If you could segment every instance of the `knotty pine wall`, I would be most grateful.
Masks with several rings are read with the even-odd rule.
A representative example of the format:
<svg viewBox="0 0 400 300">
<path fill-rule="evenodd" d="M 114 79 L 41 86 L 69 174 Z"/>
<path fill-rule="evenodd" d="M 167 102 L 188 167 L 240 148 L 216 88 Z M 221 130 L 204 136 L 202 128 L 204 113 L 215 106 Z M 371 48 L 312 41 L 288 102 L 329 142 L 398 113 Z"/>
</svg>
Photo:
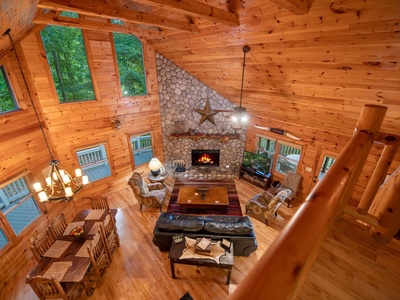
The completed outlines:
<svg viewBox="0 0 400 300">
<path fill-rule="evenodd" d="M 252 117 L 252 122 L 248 128 L 246 148 L 255 151 L 256 135 L 260 134 L 296 143 L 292 139 L 256 129 L 251 125 L 280 128 L 302 139 L 299 144 L 303 146 L 303 155 L 299 170 L 304 179 L 298 200 L 303 201 L 312 188 L 315 166 L 321 153 L 328 150 L 337 155 L 352 135 L 363 104 L 375 104 L 387 106 L 388 110 L 382 128 L 383 132 L 400 135 L 400 2 L 395 0 L 355 0 L 343 1 L 313 0 L 308 14 L 296 15 L 270 1 L 261 0 L 229 1 L 208 0 L 207 4 L 235 12 L 239 19 L 240 26 L 232 27 L 215 23 L 206 20 L 194 19 L 201 33 L 173 32 L 165 37 L 148 38 L 157 51 L 237 105 L 239 105 L 243 54 L 242 45 L 249 45 L 251 49 L 247 54 L 244 80 L 243 105 Z M 353 196 L 357 203 L 369 179 L 380 151 L 377 149 L 368 161 Z M 391 167 L 390 172 L 400 165 L 400 156 L 398 153 Z M 274 179 L 283 179 L 279 174 L 273 173 Z"/>
<path fill-rule="evenodd" d="M 0 253 L 0 263 L 2 271 L 0 275 L 0 288 L 28 259 L 32 257 L 29 238 L 44 230 L 54 217 L 63 211 L 70 221 L 79 209 L 89 208 L 89 201 L 83 198 L 89 194 L 98 194 L 105 195 L 112 190 L 126 188 L 128 180 L 134 168 L 129 141 L 129 135 L 153 132 L 154 155 L 163 160 L 158 94 L 154 49 L 144 42 L 143 46 L 148 95 L 127 98 L 121 97 L 115 65 L 112 34 L 84 31 L 84 38 L 97 100 L 77 103 L 59 104 L 56 92 L 47 62 L 39 31 L 32 31 L 16 46 L 30 90 L 55 158 L 60 160 L 62 167 L 71 172 L 80 165 L 74 152 L 78 149 L 101 143 L 105 143 L 111 170 L 111 177 L 91 183 L 79 193 L 73 203 L 52 203 L 41 206 L 43 210 L 47 209 L 48 213 L 43 215 L 16 240 Z M 32 183 L 38 181 L 44 183 L 42 170 L 48 166 L 50 158 L 18 66 L 13 50 L 1 62 L 6 67 L 22 111 L 0 115 L 1 133 L 0 145 L 1 161 L 0 177 L 3 181 L 16 175 L 23 170 L 30 170 L 29 178 Z M 114 129 L 112 121 L 117 119 L 122 121 L 122 128 Z"/>
<path fill-rule="evenodd" d="M 0 253 L 0 263 L 3 271 L 0 277 L 0 287 L 30 255 L 29 237 L 45 228 L 50 220 L 62 210 L 71 218 L 75 210 L 88 205 L 82 198 L 89 193 L 106 194 L 108 190 L 126 187 L 126 181 L 133 169 L 127 135 L 153 130 L 156 157 L 163 159 L 155 62 L 155 50 L 239 106 L 239 100 L 243 53 L 241 48 L 246 44 L 251 47 L 246 63 L 243 103 L 252 117 L 247 134 L 246 149 L 255 150 L 256 135 L 260 134 L 292 142 L 289 138 L 253 128 L 252 124 L 283 129 L 302 138 L 303 154 L 299 170 L 303 177 L 300 193 L 295 205 L 303 201 L 313 185 L 313 172 L 322 150 L 339 153 L 351 136 L 363 105 L 369 103 L 386 105 L 389 109 L 381 130 L 400 135 L 400 97 L 399 48 L 400 4 L 398 0 L 361 0 L 340 1 L 314 0 L 308 15 L 297 16 L 267 0 L 228 1 L 208 0 L 208 4 L 235 11 L 240 19 L 240 27 L 231 27 L 195 18 L 200 33 L 170 32 L 162 38 L 147 37 L 150 45 L 144 44 L 145 63 L 149 95 L 122 99 L 119 90 L 110 34 L 84 31 L 89 62 L 91 66 L 97 101 L 59 105 L 38 31 L 31 32 L 17 46 L 30 87 L 55 156 L 67 170 L 72 170 L 79 165 L 73 152 L 77 149 L 105 141 L 112 171 L 111 178 L 90 184 L 89 188 L 79 194 L 76 202 L 68 204 L 58 203 L 47 205 L 48 213 L 11 246 Z M 0 177 L 3 182 L 25 169 L 31 170 L 30 181 L 44 180 L 41 171 L 48 163 L 49 159 L 13 50 L 0 61 L 7 68 L 22 111 L 0 116 Z M 352 201 L 356 203 L 360 198 L 379 156 L 381 146 L 375 146 L 354 192 Z M 114 130 L 112 124 L 113 119 L 120 119 L 123 124 L 122 129 Z M 399 152 L 390 168 L 390 173 L 400 165 Z M 274 178 L 281 179 L 277 173 Z M 308 166 L 312 172 L 306 172 Z"/>
</svg>

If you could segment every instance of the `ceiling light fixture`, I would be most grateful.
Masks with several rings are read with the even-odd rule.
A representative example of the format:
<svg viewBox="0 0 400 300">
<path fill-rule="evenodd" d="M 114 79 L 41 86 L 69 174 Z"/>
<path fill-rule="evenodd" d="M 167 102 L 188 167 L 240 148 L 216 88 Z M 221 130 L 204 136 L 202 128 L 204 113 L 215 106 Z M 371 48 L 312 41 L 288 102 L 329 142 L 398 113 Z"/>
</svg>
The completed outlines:
<svg viewBox="0 0 400 300">
<path fill-rule="evenodd" d="M 66 171 L 59 167 L 59 161 L 54 158 L 51 151 L 41 122 L 36 108 L 34 104 L 30 90 L 23 71 L 21 65 L 17 52 L 15 49 L 13 41 L 10 34 L 10 29 L 7 29 L 3 34 L 3 36 L 8 35 L 18 63 L 20 71 L 26 87 L 32 107 L 34 111 L 48 151 L 51 158 L 48 176 L 45 178 L 46 182 L 46 187 L 42 189 L 42 185 L 38 182 L 34 183 L 33 187 L 37 193 L 41 202 L 56 201 L 68 201 L 72 199 L 74 195 L 80 191 L 84 185 L 89 184 L 88 176 L 82 174 L 81 169 L 75 169 L 75 177 L 73 177 Z"/>
<path fill-rule="evenodd" d="M 242 48 L 244 54 L 243 56 L 242 77 L 241 83 L 240 100 L 239 107 L 235 107 L 234 110 L 234 114 L 231 115 L 231 120 L 238 125 L 241 124 L 246 124 L 248 121 L 248 116 L 246 112 L 246 108 L 242 106 L 243 91 L 244 81 L 244 74 L 246 63 L 246 54 L 250 51 L 250 47 L 246 45 Z"/>
</svg>

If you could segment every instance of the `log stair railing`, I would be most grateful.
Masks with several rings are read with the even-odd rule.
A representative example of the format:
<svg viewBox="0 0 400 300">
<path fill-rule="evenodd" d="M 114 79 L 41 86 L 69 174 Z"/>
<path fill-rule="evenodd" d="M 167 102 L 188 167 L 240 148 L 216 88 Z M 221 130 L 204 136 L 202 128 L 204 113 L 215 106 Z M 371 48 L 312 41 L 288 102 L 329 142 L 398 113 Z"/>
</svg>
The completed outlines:
<svg viewBox="0 0 400 300">
<path fill-rule="evenodd" d="M 399 198 L 400 176 L 399 167 L 383 185 L 389 165 L 399 147 L 399 137 L 382 133 L 379 130 L 385 116 L 387 108 L 383 106 L 373 105 L 365 105 L 362 110 L 353 135 L 349 142 L 329 170 L 322 179 L 315 187 L 285 227 L 230 297 L 231 300 L 248 299 L 294 299 L 310 270 L 319 249 L 334 221 L 347 213 L 371 225 L 370 234 L 375 238 L 383 242 L 388 242 L 400 228 L 400 203 Z M 357 208 L 353 208 L 347 205 L 374 142 L 384 143 L 385 146 L 373 175 Z M 376 212 L 371 215 L 370 208 Z"/>
</svg>

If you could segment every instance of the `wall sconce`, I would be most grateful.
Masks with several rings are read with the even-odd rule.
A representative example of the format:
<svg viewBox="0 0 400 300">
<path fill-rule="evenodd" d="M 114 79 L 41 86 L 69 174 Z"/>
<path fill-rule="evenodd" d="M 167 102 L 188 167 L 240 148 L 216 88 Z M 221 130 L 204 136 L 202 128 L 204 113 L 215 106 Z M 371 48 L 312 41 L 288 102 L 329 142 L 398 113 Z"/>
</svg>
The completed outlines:
<svg viewBox="0 0 400 300">
<path fill-rule="evenodd" d="M 120 129 L 122 126 L 122 122 L 119 120 L 112 120 L 112 122 L 114 125 L 114 129 Z"/>
</svg>

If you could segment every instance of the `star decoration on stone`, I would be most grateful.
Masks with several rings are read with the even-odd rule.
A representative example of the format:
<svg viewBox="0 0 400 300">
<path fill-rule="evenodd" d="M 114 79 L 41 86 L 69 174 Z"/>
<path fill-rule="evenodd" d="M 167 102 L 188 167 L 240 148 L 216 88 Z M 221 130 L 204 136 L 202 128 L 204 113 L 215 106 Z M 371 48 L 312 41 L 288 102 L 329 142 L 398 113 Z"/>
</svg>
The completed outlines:
<svg viewBox="0 0 400 300">
<path fill-rule="evenodd" d="M 218 111 L 216 111 L 212 110 L 208 99 L 205 106 L 203 110 L 199 109 L 195 109 L 196 112 L 202 115 L 199 125 L 200 125 L 207 120 L 213 124 L 215 125 L 215 123 L 213 117 L 214 115 L 218 113 Z"/>
</svg>

